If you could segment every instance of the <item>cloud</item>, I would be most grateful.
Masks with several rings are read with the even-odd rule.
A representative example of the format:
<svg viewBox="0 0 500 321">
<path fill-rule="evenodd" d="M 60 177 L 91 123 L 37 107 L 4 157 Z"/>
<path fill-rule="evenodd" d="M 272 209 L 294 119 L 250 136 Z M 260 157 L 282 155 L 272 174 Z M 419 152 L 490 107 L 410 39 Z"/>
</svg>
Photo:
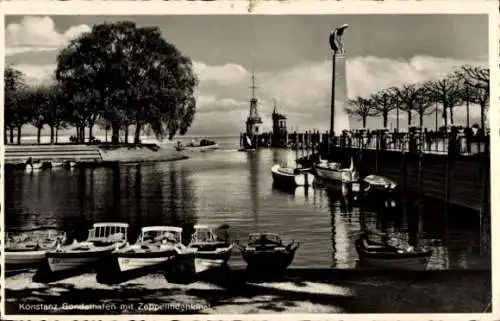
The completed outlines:
<svg viewBox="0 0 500 321">
<path fill-rule="evenodd" d="M 54 64 L 46 65 L 17 64 L 14 64 L 12 67 L 20 71 L 25 75 L 27 84 L 34 86 L 51 81 L 56 67 Z"/>
<path fill-rule="evenodd" d="M 236 83 L 242 82 L 246 79 L 248 74 L 247 70 L 243 67 L 237 64 L 229 63 L 222 66 L 210 66 L 204 63 L 200 62 L 194 62 L 193 64 L 194 70 L 198 76 L 200 82 L 215 82 L 221 85 L 230 85 Z"/>
<path fill-rule="evenodd" d="M 55 50 L 67 43 L 70 40 L 85 32 L 90 31 L 90 27 L 84 24 L 71 27 L 63 32 L 59 32 L 55 27 L 54 21 L 50 17 L 26 16 L 18 23 L 8 24 L 5 30 L 6 48 L 6 55 L 11 55 L 26 52 L 34 52 Z"/>
</svg>

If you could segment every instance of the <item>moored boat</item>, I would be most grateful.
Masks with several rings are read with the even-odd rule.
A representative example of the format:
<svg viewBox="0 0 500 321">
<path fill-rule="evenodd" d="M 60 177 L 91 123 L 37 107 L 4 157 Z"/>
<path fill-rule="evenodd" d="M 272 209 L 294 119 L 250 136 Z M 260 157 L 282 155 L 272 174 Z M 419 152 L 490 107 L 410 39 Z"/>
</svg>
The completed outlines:
<svg viewBox="0 0 500 321">
<path fill-rule="evenodd" d="M 99 261 L 107 257 L 114 251 L 126 245 L 127 241 L 127 237 L 128 223 L 112 223 L 95 223 L 89 231 L 87 240 L 80 242 L 74 241 L 73 244 L 62 246 L 58 245 L 56 249 L 47 252 L 46 255 L 49 267 L 52 272 L 56 272 L 65 270 L 69 270 Z"/>
<path fill-rule="evenodd" d="M 123 272 L 161 265 L 172 259 L 177 255 L 181 255 L 191 250 L 182 244 L 182 228 L 170 226 L 149 226 L 142 228 L 141 232 L 135 244 L 129 245 L 115 251 L 113 255 L 116 259 L 119 271 Z"/>
<path fill-rule="evenodd" d="M 279 235 L 275 233 L 250 233 L 247 246 L 238 245 L 244 259 L 246 261 L 248 270 L 260 270 L 264 272 L 273 272 L 285 270 L 293 261 L 296 251 L 300 244 L 294 241 L 286 245 L 282 241 Z"/>
<path fill-rule="evenodd" d="M 184 145 L 180 142 L 177 143 L 176 147 L 175 147 L 177 151 L 199 152 L 206 151 L 215 150 L 219 148 L 219 146 L 217 142 L 209 140 L 203 139 L 197 144 L 193 142 L 187 145 Z"/>
<path fill-rule="evenodd" d="M 65 233 L 51 229 L 37 229 L 35 230 L 27 231 L 7 232 L 5 235 L 5 264 L 9 267 L 31 266 L 43 262 L 45 258 L 47 250 L 55 249 L 59 244 L 63 244 L 66 239 Z"/>
<path fill-rule="evenodd" d="M 307 186 L 312 185 L 314 180 L 314 176 L 308 172 L 308 169 L 296 168 L 285 167 L 281 167 L 279 164 L 275 164 L 271 169 L 273 180 L 273 182 L 280 185 L 289 186 Z"/>
<path fill-rule="evenodd" d="M 392 191 L 396 189 L 398 184 L 394 181 L 384 176 L 376 175 L 369 175 L 363 178 L 363 180 L 367 186 L 367 191 L 379 191 L 383 192 L 388 191 Z"/>
<path fill-rule="evenodd" d="M 341 168 L 341 164 L 337 162 L 333 162 L 321 161 L 315 164 L 314 167 L 316 173 L 318 177 L 325 180 L 337 183 L 343 183 L 350 184 L 358 180 L 358 175 L 354 167 L 354 163 L 351 158 L 351 164 L 349 168 Z"/>
<path fill-rule="evenodd" d="M 395 270 L 425 270 L 432 254 L 432 249 L 426 248 L 416 249 L 411 246 L 404 248 L 393 246 L 382 242 L 370 240 L 367 234 L 363 233 L 355 242 L 355 245 L 359 258 L 361 264 L 367 266 L 384 269 Z"/>
<path fill-rule="evenodd" d="M 211 225 L 204 225 L 198 224 L 194 226 L 194 231 L 189 246 L 197 250 L 195 262 L 196 273 L 202 272 L 209 269 L 221 267 L 226 265 L 231 255 L 231 252 L 234 244 L 228 241 L 227 226 L 216 227 Z M 219 237 L 215 231 L 216 230 L 224 230 L 224 238 Z"/>
</svg>

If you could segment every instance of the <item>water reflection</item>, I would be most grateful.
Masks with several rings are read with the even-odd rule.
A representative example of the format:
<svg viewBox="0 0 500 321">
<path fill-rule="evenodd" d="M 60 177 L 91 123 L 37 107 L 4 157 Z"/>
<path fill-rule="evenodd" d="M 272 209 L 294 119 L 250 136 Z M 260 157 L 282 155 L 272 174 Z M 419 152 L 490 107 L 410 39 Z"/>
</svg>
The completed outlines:
<svg viewBox="0 0 500 321">
<path fill-rule="evenodd" d="M 146 165 L 142 164 L 105 169 L 48 170 L 36 173 L 7 172 L 5 178 L 6 227 L 58 226 L 80 239 L 87 237 L 87 229 L 96 221 L 124 221 L 130 224 L 129 240 L 134 241 L 143 225 L 176 225 L 185 228 L 184 241 L 188 241 L 190 232 L 196 223 L 230 224 L 232 239 L 245 240 L 249 232 L 264 230 L 279 233 L 285 241 L 298 240 L 301 244 L 294 261 L 295 266 L 351 268 L 356 267 L 357 255 L 353 244 L 362 226 L 388 232 L 408 241 L 429 244 L 435 251 L 430 263 L 430 268 L 464 268 L 476 266 L 483 260 L 479 255 L 479 228 L 477 215 L 449 209 L 450 219 L 443 218 L 444 209 L 427 200 L 422 211 L 418 211 L 414 200 L 407 199 L 406 205 L 388 210 L 380 204 L 360 204 L 342 196 L 338 188 L 322 184 L 305 188 L 283 189 L 273 185 L 269 168 L 275 163 L 285 162 L 294 156 L 293 150 L 261 150 L 246 153 L 226 151 L 196 155 L 185 161 Z"/>
</svg>

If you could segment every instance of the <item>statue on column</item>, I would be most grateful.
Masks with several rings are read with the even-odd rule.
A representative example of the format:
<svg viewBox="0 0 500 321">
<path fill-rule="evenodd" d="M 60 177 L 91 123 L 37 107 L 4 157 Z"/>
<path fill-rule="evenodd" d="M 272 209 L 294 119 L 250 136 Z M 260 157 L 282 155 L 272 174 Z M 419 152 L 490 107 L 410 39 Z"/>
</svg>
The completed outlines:
<svg viewBox="0 0 500 321">
<path fill-rule="evenodd" d="M 329 39 L 331 48 L 334 52 L 336 54 L 343 55 L 345 54 L 344 45 L 342 38 L 344 31 L 350 26 L 347 24 L 345 24 L 338 27 L 331 32 L 330 37 Z"/>
</svg>

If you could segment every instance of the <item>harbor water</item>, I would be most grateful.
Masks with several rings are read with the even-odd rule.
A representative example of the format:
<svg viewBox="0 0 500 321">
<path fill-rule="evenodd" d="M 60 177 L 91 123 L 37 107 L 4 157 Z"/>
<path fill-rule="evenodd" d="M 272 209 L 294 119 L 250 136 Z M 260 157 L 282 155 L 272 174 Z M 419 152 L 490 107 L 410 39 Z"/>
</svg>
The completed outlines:
<svg viewBox="0 0 500 321">
<path fill-rule="evenodd" d="M 489 259 L 480 254 L 480 227 L 478 214 L 460 209 L 451 209 L 445 218 L 443 206 L 429 200 L 425 202 L 423 212 L 416 219 L 412 211 L 396 211 L 389 214 L 383 211 L 346 204 L 340 192 L 328 186 L 317 186 L 285 191 L 273 187 L 270 169 L 274 163 L 287 163 L 292 166 L 295 152 L 287 150 L 263 149 L 253 152 L 238 152 L 238 138 L 215 138 L 221 147 L 217 151 L 188 153 L 188 160 L 148 164 L 128 164 L 113 168 L 73 169 L 50 169 L 37 172 L 8 171 L 5 176 L 6 229 L 52 226 L 65 230 L 72 237 L 84 239 L 92 223 L 116 221 L 130 223 L 129 240 L 134 242 L 142 226 L 157 225 L 172 225 L 184 227 L 184 237 L 187 241 L 194 224 L 229 224 L 231 239 L 245 243 L 249 232 L 263 231 L 279 233 L 287 241 L 296 240 L 301 244 L 292 267 L 349 269 L 357 266 L 358 257 L 354 245 L 361 228 L 360 219 L 362 215 L 367 223 L 376 228 L 383 228 L 405 238 L 416 224 L 421 228 L 421 242 L 435 248 L 428 269 L 489 269 Z M 241 256 L 235 250 L 230 265 L 244 266 Z M 173 143 L 164 145 L 165 148 L 173 148 Z"/>
</svg>

